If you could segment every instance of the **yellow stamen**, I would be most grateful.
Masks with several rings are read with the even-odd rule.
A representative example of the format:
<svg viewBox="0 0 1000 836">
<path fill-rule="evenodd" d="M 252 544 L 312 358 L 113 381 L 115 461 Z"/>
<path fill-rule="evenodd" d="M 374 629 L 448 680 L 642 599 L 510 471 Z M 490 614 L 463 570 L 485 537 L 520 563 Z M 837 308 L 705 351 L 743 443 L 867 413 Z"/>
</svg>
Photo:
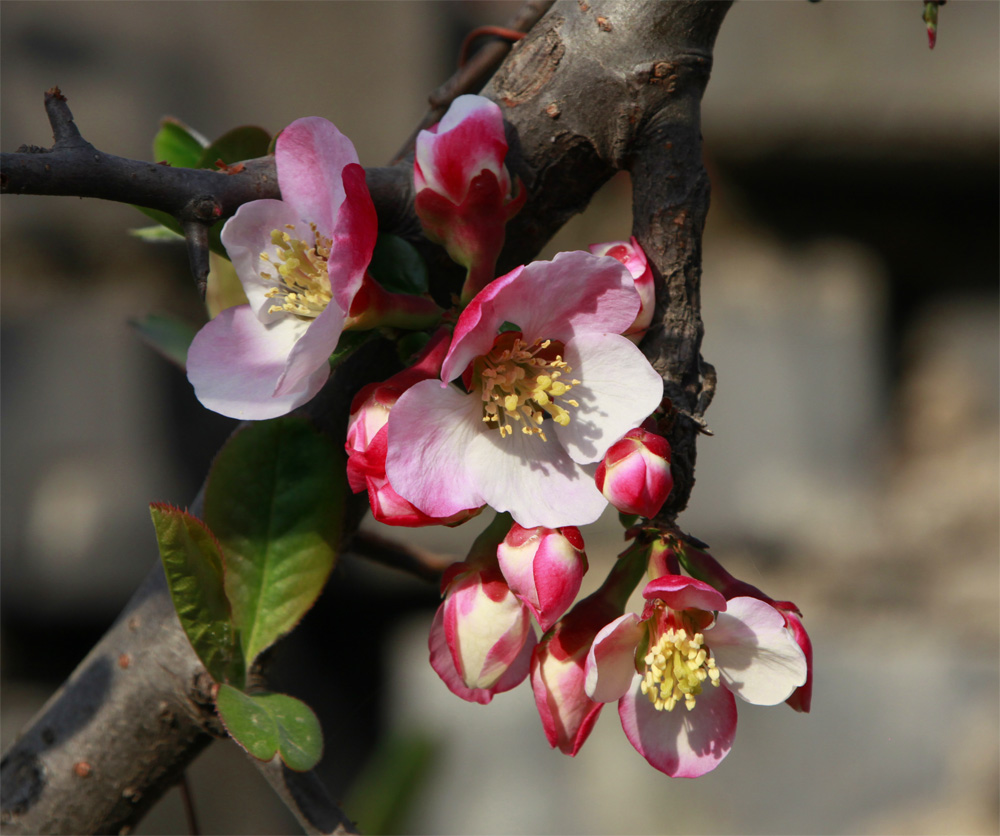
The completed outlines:
<svg viewBox="0 0 1000 836">
<path fill-rule="evenodd" d="M 684 628 L 676 629 L 671 627 L 661 634 L 655 645 L 651 646 L 644 659 L 646 669 L 640 688 L 657 710 L 671 711 L 682 700 L 688 710 L 692 710 L 707 678 L 713 686 L 719 686 L 720 674 L 714 660 L 703 646 L 704 638 L 702 633 L 689 634 Z"/>
<path fill-rule="evenodd" d="M 557 380 L 572 371 L 561 355 L 562 346 L 549 340 L 537 341 L 532 345 L 525 343 L 519 332 L 506 332 L 499 336 L 490 352 L 476 360 L 474 375 L 480 389 L 483 403 L 483 421 L 505 437 L 512 432 L 511 421 L 522 422 L 521 432 L 547 440 L 542 427 L 546 415 L 564 427 L 570 422 L 571 417 L 565 406 L 579 407 L 576 400 L 564 400 L 562 405 L 554 402 L 581 381 L 577 380 Z"/>
<path fill-rule="evenodd" d="M 261 261 L 273 267 L 276 272 L 271 273 L 261 269 L 261 276 L 273 282 L 275 286 L 266 292 L 265 296 L 279 301 L 268 309 L 268 313 L 287 312 L 304 319 L 313 319 L 323 312 L 331 300 L 332 295 L 327 266 L 332 241 L 318 232 L 315 224 L 309 224 L 313 245 L 299 238 L 294 238 L 287 232 L 276 229 L 271 232 L 271 242 L 277 249 L 277 264 L 266 251 L 260 254 Z M 295 226 L 288 224 L 285 229 L 295 231 Z"/>
</svg>

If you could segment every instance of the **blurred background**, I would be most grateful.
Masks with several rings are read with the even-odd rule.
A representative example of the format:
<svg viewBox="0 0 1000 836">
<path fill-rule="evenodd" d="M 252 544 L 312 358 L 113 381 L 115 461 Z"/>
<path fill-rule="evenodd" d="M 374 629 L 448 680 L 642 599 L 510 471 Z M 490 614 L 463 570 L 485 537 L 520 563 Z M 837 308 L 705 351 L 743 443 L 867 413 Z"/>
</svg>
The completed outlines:
<svg viewBox="0 0 1000 836">
<path fill-rule="evenodd" d="M 324 597 L 276 654 L 273 684 L 307 701 L 322 717 L 327 742 L 322 770 L 333 794 L 369 833 L 996 833 L 998 829 L 998 398 L 998 41 L 1000 5 L 951 2 L 941 10 L 937 48 L 928 51 L 920 0 L 892 3 L 739 2 L 721 27 L 702 126 L 713 193 L 704 246 L 704 356 L 719 370 L 719 392 L 706 417 L 715 435 L 699 441 L 698 482 L 681 526 L 705 541 L 734 574 L 801 607 L 815 646 L 816 676 L 812 714 L 743 705 L 735 748 L 718 770 L 696 781 L 670 780 L 651 769 L 625 740 L 612 706 L 576 759 L 548 750 L 527 684 L 482 707 L 453 697 L 426 664 L 426 635 L 437 600 L 435 589 L 350 557 L 343 559 Z M 147 222 L 130 207 L 70 198 L 4 197 L 2 205 L 2 631 L 2 739 L 5 747 L 109 625 L 157 556 L 147 502 L 189 503 L 232 423 L 199 407 L 183 376 L 138 341 L 127 321 L 155 311 L 201 321 L 183 247 L 142 244 L 126 232 Z M 0 4 L 0 119 L 3 151 L 52 143 L 41 94 L 60 84 L 85 137 L 105 152 L 147 160 L 161 116 L 177 116 L 211 139 L 240 124 L 259 124 L 273 133 L 301 115 L 325 115 L 354 140 L 364 165 L 387 162 L 425 110 L 427 94 L 452 73 L 461 38 L 475 25 L 504 23 L 517 6 L 509 2 L 7 2 Z M 296 826 L 235 745 L 213 745 L 190 770 L 194 797 L 205 833 L 295 833 Z M 619 174 L 543 254 L 629 236 L 629 177 Z M 617 521 L 610 516 L 586 535 L 593 590 L 622 544 Z M 172 790 L 140 826 L 139 833 L 186 833 L 180 800 Z M 474 531 L 420 532 L 418 542 L 461 559 Z"/>
</svg>

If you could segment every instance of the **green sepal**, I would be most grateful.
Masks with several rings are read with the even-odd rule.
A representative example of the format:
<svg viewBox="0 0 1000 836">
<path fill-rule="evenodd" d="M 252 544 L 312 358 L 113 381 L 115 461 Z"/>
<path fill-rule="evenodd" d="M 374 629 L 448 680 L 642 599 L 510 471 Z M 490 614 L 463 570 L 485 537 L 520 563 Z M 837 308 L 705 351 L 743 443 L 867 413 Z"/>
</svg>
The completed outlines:
<svg viewBox="0 0 1000 836">
<path fill-rule="evenodd" d="M 373 278 L 385 289 L 391 292 L 420 295 L 428 291 L 428 272 L 425 262 L 414 246 L 399 236 L 386 233 L 379 233 L 368 271 Z"/>
<path fill-rule="evenodd" d="M 193 168 L 217 169 L 217 161 L 221 159 L 225 164 L 232 164 L 266 155 L 271 138 L 267 131 L 257 126 L 239 126 L 228 131 L 203 149 Z"/>
<path fill-rule="evenodd" d="M 195 652 L 216 681 L 243 684 L 245 669 L 238 632 L 232 620 L 230 606 L 225 593 L 225 570 L 222 552 L 219 544 L 205 523 L 185 511 L 166 504 L 154 503 L 149 506 L 168 585 L 178 618 Z"/>
<path fill-rule="evenodd" d="M 161 122 L 160 129 L 153 139 L 153 159 L 157 162 L 166 162 L 174 167 L 197 168 L 207 142 L 202 136 L 179 120 L 172 117 L 165 117 Z"/>
<path fill-rule="evenodd" d="M 147 344 L 162 356 L 182 369 L 186 369 L 187 351 L 198 329 L 188 323 L 166 315 L 149 314 L 145 318 L 130 320 L 130 324 Z"/>
<path fill-rule="evenodd" d="M 243 654 L 249 666 L 264 650 L 292 629 L 318 597 L 334 564 L 341 534 L 343 505 L 347 490 L 343 454 L 303 418 L 290 416 L 278 419 L 253 423 L 232 435 L 215 459 L 205 487 L 204 518 L 220 542 L 226 556 L 225 591 L 232 607 L 233 621 L 240 630 Z"/>
<path fill-rule="evenodd" d="M 277 754 L 291 770 L 306 771 L 313 768 L 321 759 L 323 747 L 322 731 L 316 715 L 305 703 L 288 695 L 264 692 L 250 695 L 223 683 L 219 688 L 216 697 L 216 709 L 227 731 L 234 740 L 251 755 L 261 761 L 270 761 Z"/>
</svg>

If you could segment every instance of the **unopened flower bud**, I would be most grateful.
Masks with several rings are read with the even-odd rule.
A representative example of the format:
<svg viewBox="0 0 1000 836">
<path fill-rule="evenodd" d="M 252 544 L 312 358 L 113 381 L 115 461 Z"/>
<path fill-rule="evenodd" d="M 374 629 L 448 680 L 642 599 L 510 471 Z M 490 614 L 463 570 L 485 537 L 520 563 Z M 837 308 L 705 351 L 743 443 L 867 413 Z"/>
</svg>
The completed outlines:
<svg viewBox="0 0 1000 836">
<path fill-rule="evenodd" d="M 670 466 L 670 447 L 666 439 L 638 427 L 628 432 L 622 439 L 611 446 L 597 470 L 595 476 L 597 486 L 613 506 L 623 513 L 640 515 L 651 518 L 659 512 L 674 486 Z"/>
<path fill-rule="evenodd" d="M 635 238 L 631 237 L 629 241 L 617 241 L 591 245 L 588 250 L 595 255 L 613 257 L 627 267 L 633 279 L 642 304 L 633 324 L 623 334 L 638 343 L 651 323 L 655 305 L 655 295 L 653 274 L 645 254 Z"/>
</svg>

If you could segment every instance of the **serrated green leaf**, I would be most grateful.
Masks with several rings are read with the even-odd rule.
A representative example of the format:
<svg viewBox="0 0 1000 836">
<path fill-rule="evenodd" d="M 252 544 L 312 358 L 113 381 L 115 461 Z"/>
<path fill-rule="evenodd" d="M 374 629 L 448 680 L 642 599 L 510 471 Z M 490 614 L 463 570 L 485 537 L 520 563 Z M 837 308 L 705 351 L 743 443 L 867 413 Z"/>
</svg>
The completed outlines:
<svg viewBox="0 0 1000 836">
<path fill-rule="evenodd" d="M 271 136 L 262 128 L 255 126 L 242 126 L 229 130 L 202 150 L 194 167 L 215 169 L 217 161 L 221 159 L 226 165 L 266 155 Z"/>
<path fill-rule="evenodd" d="M 153 157 L 156 162 L 166 161 L 173 167 L 197 168 L 207 142 L 199 134 L 178 120 L 168 116 L 161 121 L 161 126 L 153 141 Z"/>
<path fill-rule="evenodd" d="M 387 290 L 400 293 L 421 294 L 428 291 L 428 275 L 426 265 L 419 253 L 410 243 L 398 236 L 382 232 L 377 238 L 377 242 L 369 268 L 370 275 Z"/>
<path fill-rule="evenodd" d="M 305 419 L 291 416 L 252 424 L 234 434 L 218 454 L 206 483 L 204 516 L 226 554 L 226 591 L 248 665 L 265 649 L 294 627 L 319 595 L 334 564 L 341 528 L 346 479 L 343 457 L 330 440 L 320 435 Z"/>
<path fill-rule="evenodd" d="M 130 324 L 134 327 L 142 339 L 161 355 L 181 368 L 185 370 L 188 349 L 197 331 L 192 325 L 169 316 L 152 314 L 140 320 L 131 320 Z"/>
<path fill-rule="evenodd" d="M 219 715 L 231 737 L 250 754 L 261 761 L 270 761 L 277 753 L 289 768 L 298 771 L 305 771 L 314 767 L 321 758 L 323 745 L 321 727 L 314 713 L 306 704 L 288 695 L 272 693 L 247 694 L 227 685 L 221 685 L 216 698 L 216 705 Z"/>
<path fill-rule="evenodd" d="M 187 512 L 165 504 L 153 503 L 150 508 L 162 562 L 173 602 L 182 626 L 195 651 L 213 678 L 219 682 L 232 681 L 242 685 L 245 670 L 237 631 L 232 621 L 230 606 L 225 594 L 223 560 L 219 545 L 206 525 Z"/>
</svg>

